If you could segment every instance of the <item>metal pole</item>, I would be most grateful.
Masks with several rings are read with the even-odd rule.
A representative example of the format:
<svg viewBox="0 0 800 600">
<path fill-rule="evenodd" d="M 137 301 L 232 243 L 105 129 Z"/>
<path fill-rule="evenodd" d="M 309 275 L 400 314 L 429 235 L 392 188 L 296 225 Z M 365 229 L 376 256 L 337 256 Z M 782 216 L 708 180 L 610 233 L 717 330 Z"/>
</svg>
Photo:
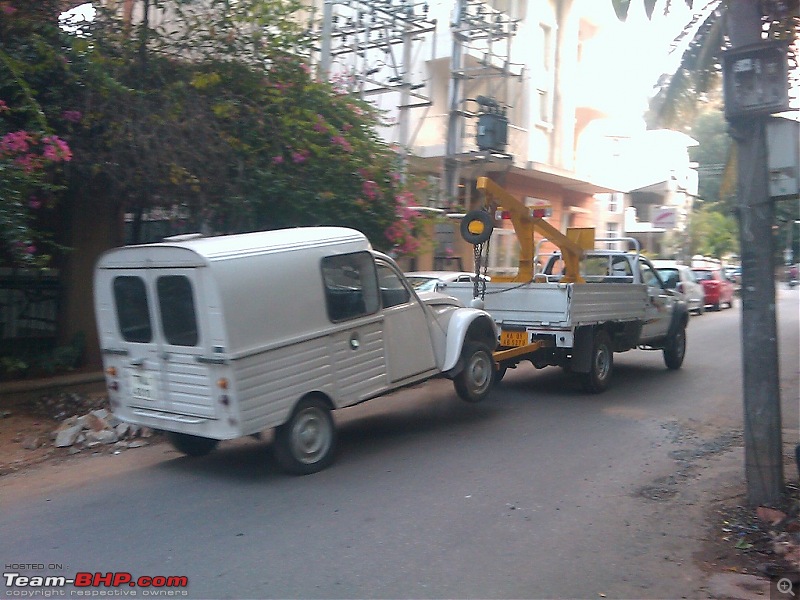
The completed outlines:
<svg viewBox="0 0 800 600">
<path fill-rule="evenodd" d="M 449 202 L 455 201 L 458 197 L 459 172 L 457 156 L 461 150 L 461 144 L 463 121 L 462 113 L 463 77 L 463 47 L 462 34 L 460 30 L 463 14 L 466 9 L 466 0 L 457 0 L 455 7 L 455 13 L 451 28 L 453 41 L 452 46 L 449 89 L 449 107 L 443 179 L 445 195 Z"/>
<path fill-rule="evenodd" d="M 779 376 L 773 259 L 774 245 L 772 226 L 774 219 L 774 206 L 769 194 L 765 116 L 737 120 L 731 127 L 738 149 L 738 216 L 740 232 L 742 268 L 741 298 L 742 302 L 741 333 L 742 343 L 745 465 L 748 501 L 751 505 L 772 504 L 779 501 L 784 488 Z M 755 3 L 750 0 L 729 0 L 728 17 L 728 31 L 734 48 L 760 41 L 761 16 Z"/>
<path fill-rule="evenodd" d="M 407 176 L 408 166 L 408 152 L 410 144 L 409 134 L 410 102 L 411 97 L 410 95 L 411 81 L 410 76 L 412 33 L 410 24 L 406 22 L 403 34 L 402 73 L 400 100 L 398 120 L 398 134 L 402 165 L 402 178 L 404 183 Z"/>
<path fill-rule="evenodd" d="M 331 64 L 331 56 L 332 42 L 331 44 L 332 29 L 333 0 L 325 0 L 323 6 L 323 15 L 321 39 L 321 47 L 319 67 L 319 79 L 322 81 L 328 81 L 330 76 Z"/>
</svg>

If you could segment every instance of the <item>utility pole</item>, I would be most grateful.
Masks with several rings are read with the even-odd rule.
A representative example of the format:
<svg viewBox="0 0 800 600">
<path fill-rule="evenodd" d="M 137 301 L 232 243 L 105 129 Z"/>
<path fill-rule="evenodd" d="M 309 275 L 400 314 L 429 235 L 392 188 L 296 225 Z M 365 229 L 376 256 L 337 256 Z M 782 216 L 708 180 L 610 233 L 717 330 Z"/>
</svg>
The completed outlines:
<svg viewBox="0 0 800 600">
<path fill-rule="evenodd" d="M 462 114 L 463 88 L 463 51 L 464 39 L 461 31 L 462 21 L 466 11 L 466 0 L 457 0 L 451 28 L 452 35 L 451 72 L 448 95 L 448 120 L 445 149 L 444 164 L 444 181 L 445 197 L 449 203 L 454 203 L 458 196 L 459 171 L 458 156 L 461 150 L 461 145 L 463 121 Z"/>
<path fill-rule="evenodd" d="M 740 233 L 742 269 L 741 297 L 742 301 L 741 335 L 742 347 L 745 468 L 748 501 L 751 505 L 774 504 L 780 500 L 784 487 L 780 398 L 773 258 L 775 245 L 772 230 L 774 218 L 774 206 L 769 194 L 766 134 L 766 114 L 752 114 L 729 119 L 732 134 L 737 143 L 738 155 L 738 188 L 737 211 Z M 734 51 L 761 43 L 762 17 L 758 3 L 751 0 L 728 0 L 727 27 Z M 725 84 L 726 94 L 726 116 L 735 89 L 728 80 Z M 732 78 L 736 72 L 735 68 L 725 71 L 725 78 Z M 741 68 L 748 68 L 748 63 L 742 63 Z"/>
</svg>

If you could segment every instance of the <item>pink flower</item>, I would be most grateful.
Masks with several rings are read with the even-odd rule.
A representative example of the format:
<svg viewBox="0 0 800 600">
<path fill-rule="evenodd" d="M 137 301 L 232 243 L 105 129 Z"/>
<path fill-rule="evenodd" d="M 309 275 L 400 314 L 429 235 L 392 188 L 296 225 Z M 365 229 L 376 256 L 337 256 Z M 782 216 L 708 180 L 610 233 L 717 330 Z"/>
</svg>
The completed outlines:
<svg viewBox="0 0 800 600">
<path fill-rule="evenodd" d="M 283 164 L 284 160 L 283 156 L 279 155 L 277 155 L 272 158 L 272 163 L 276 165 Z"/>
<path fill-rule="evenodd" d="M 25 250 L 29 255 L 30 255 L 34 254 L 37 250 L 36 246 L 32 244 L 28 246 L 27 246 Z"/>
<path fill-rule="evenodd" d="M 31 197 L 29 201 L 29 207 L 34 210 L 39 209 L 42 205 L 42 201 L 39 199 L 35 197 Z"/>
<path fill-rule="evenodd" d="M 17 10 L 16 8 L 11 6 L 7 4 L 3 4 L 2 9 L 5 15 L 10 15 L 14 14 Z"/>
<path fill-rule="evenodd" d="M 0 101 L 0 114 L 8 112 L 10 112 L 10 109 L 5 101 L 1 100 Z"/>
<path fill-rule="evenodd" d="M 301 164 L 305 162 L 308 158 L 310 154 L 307 150 L 301 151 L 292 151 L 292 159 L 295 164 Z"/>
<path fill-rule="evenodd" d="M 72 153 L 67 143 L 63 140 L 56 136 L 46 136 L 41 141 L 46 145 L 43 154 L 45 158 L 54 162 L 65 161 L 65 162 L 70 161 L 72 157 Z"/>
<path fill-rule="evenodd" d="M 67 121 L 71 122 L 76 123 L 80 121 L 82 117 L 82 113 L 80 111 L 72 110 L 67 110 L 62 113 L 62 118 Z"/>
<path fill-rule="evenodd" d="M 353 149 L 351 144 L 342 136 L 333 136 L 331 139 L 331 143 L 340 147 L 347 152 L 352 152 Z"/>
<path fill-rule="evenodd" d="M 22 130 L 15 132 L 11 132 L 7 134 L 0 139 L 0 152 L 8 154 L 15 153 L 22 153 L 28 151 L 31 143 L 34 141 L 32 136 L 26 131 Z"/>
<path fill-rule="evenodd" d="M 378 195 L 379 187 L 376 182 L 371 180 L 363 181 L 362 188 L 362 192 L 368 199 L 372 200 L 376 199 Z"/>
<path fill-rule="evenodd" d="M 312 128 L 317 132 L 321 133 L 326 131 L 325 122 L 325 118 L 321 115 L 317 114 L 317 119 Z"/>
</svg>

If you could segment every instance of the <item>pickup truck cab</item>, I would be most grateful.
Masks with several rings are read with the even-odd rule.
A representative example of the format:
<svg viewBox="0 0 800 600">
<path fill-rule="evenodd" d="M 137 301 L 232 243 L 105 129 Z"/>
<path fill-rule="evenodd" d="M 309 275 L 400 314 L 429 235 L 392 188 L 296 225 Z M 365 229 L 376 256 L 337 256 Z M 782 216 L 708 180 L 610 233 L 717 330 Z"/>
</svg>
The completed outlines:
<svg viewBox="0 0 800 600">
<path fill-rule="evenodd" d="M 124 421 L 166 431 L 175 448 L 189 455 L 206 455 L 222 440 L 251 435 L 275 427 L 274 454 L 282 469 L 297 474 L 313 473 L 329 465 L 334 457 L 336 434 L 331 412 L 441 375 L 453 379 L 457 393 L 471 403 L 487 397 L 495 374 L 491 354 L 499 338 L 492 318 L 482 310 L 464 307 L 456 299 L 437 293 L 417 295 L 391 258 L 372 249 L 364 234 L 348 228 L 318 227 L 192 239 L 170 239 L 160 243 L 112 249 L 101 256 L 95 268 L 94 300 L 107 386 L 113 412 Z"/>
</svg>

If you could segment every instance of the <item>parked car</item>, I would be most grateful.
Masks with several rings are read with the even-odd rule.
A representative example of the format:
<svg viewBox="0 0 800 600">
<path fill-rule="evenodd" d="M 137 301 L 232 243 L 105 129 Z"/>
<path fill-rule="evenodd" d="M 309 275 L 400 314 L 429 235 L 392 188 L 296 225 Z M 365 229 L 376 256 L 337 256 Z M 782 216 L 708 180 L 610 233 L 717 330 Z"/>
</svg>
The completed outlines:
<svg viewBox="0 0 800 600">
<path fill-rule="evenodd" d="M 692 269 L 685 265 L 680 264 L 675 261 L 663 260 L 653 260 L 653 264 L 664 282 L 666 288 L 674 290 L 682 295 L 688 306 L 689 311 L 701 315 L 705 312 L 705 293 L 703 285 L 699 283 Z"/>
<path fill-rule="evenodd" d="M 444 291 L 448 283 L 459 282 L 474 282 L 475 274 L 468 272 L 438 271 L 416 271 L 404 273 L 407 279 L 412 286 L 417 292 L 440 291 Z M 492 279 L 490 277 L 481 275 L 480 278 L 488 282 Z"/>
<path fill-rule="evenodd" d="M 705 294 L 705 305 L 710 307 L 714 310 L 719 310 L 724 306 L 730 308 L 733 306 L 733 301 L 735 293 L 735 285 L 728 279 L 727 279 L 720 268 L 704 268 L 696 267 L 692 269 L 697 279 L 703 286 Z"/>
</svg>

